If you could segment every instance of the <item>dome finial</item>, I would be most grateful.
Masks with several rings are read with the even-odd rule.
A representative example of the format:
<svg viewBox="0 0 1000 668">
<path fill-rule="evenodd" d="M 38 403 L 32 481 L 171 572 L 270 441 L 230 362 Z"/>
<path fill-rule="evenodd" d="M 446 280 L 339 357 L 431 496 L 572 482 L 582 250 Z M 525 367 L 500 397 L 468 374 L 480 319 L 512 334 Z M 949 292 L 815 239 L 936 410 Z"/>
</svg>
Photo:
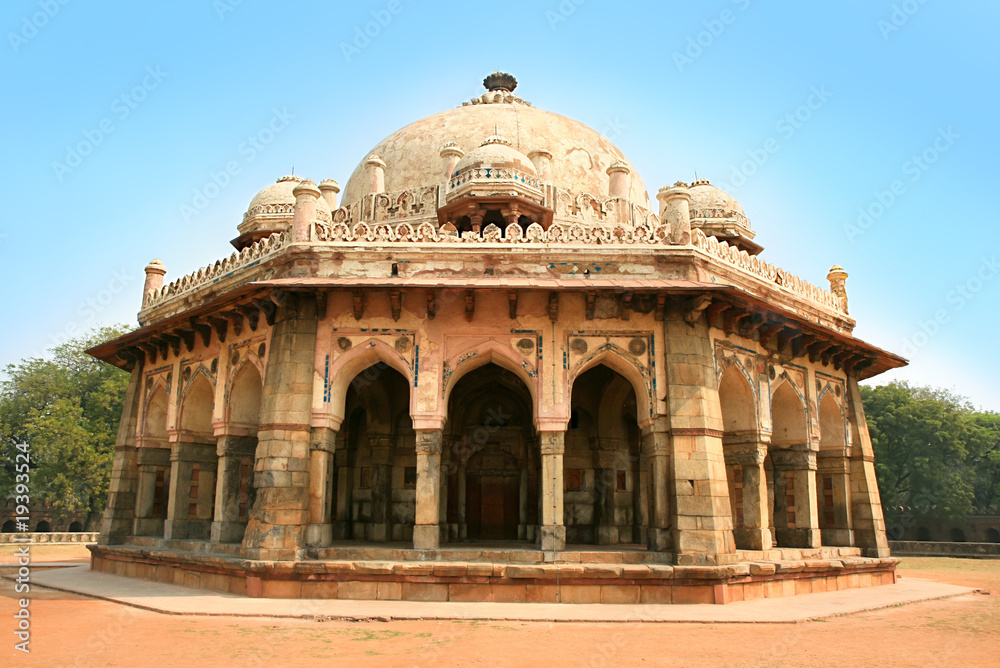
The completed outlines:
<svg viewBox="0 0 1000 668">
<path fill-rule="evenodd" d="M 484 79 L 483 84 L 485 88 L 490 91 L 502 91 L 513 92 L 517 85 L 517 80 L 512 75 L 496 71 Z"/>
</svg>

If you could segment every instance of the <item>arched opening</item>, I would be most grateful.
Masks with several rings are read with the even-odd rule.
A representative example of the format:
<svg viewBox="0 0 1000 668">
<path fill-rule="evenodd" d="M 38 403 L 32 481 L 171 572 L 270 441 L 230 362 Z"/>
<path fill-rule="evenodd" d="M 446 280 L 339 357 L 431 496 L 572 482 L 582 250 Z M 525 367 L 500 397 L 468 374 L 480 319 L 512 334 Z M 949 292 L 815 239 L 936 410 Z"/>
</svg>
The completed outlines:
<svg viewBox="0 0 1000 668">
<path fill-rule="evenodd" d="M 138 480 L 134 529 L 133 533 L 137 536 L 163 536 L 168 504 L 171 472 L 170 453 L 167 431 L 168 398 L 164 386 L 157 386 L 147 400 L 143 417 L 141 436 L 137 453 Z"/>
<path fill-rule="evenodd" d="M 81 532 L 85 529 L 82 523 L 78 521 L 74 521 L 70 523 L 68 530 L 70 532 Z"/>
<path fill-rule="evenodd" d="M 819 417 L 821 431 L 820 448 L 817 458 L 817 494 L 818 518 L 822 544 L 834 546 L 849 546 L 853 544 L 851 525 L 850 502 L 851 493 L 850 480 L 850 462 L 847 455 L 846 436 L 846 427 L 842 410 L 831 393 L 827 393 L 820 402 Z"/>
<path fill-rule="evenodd" d="M 1000 543 L 1000 530 L 991 527 L 987 529 L 985 534 L 986 538 L 986 541 L 990 543 Z"/>
<path fill-rule="evenodd" d="M 214 388 L 204 373 L 197 373 L 184 392 L 180 405 L 175 453 L 172 463 L 170 498 L 165 534 L 167 538 L 184 538 L 207 539 L 211 536 L 211 526 L 214 514 L 217 464 L 217 441 L 213 434 L 212 417 L 214 406 Z"/>
<path fill-rule="evenodd" d="M 242 542 L 255 496 L 253 481 L 254 457 L 256 449 L 262 388 L 262 378 L 255 364 L 247 360 L 236 372 L 230 387 L 227 411 L 226 435 L 218 442 L 217 451 L 221 456 L 218 465 L 217 497 L 212 530 L 212 541 L 226 543 Z"/>
<path fill-rule="evenodd" d="M 539 451 L 533 427 L 532 399 L 527 387 L 516 374 L 490 362 L 467 373 L 456 382 L 450 393 L 447 422 L 444 430 L 442 464 L 443 497 L 448 535 L 451 540 L 535 540 L 539 515 Z"/>
<path fill-rule="evenodd" d="M 42 520 L 37 523 L 35 528 L 35 532 L 44 533 L 51 532 L 51 525 L 47 520 Z"/>
<path fill-rule="evenodd" d="M 931 534 L 928 528 L 924 526 L 921 526 L 916 529 L 916 541 L 932 541 Z"/>
<path fill-rule="evenodd" d="M 564 462 L 564 517 L 567 543 L 608 545 L 644 543 L 648 522 L 648 499 L 643 488 L 640 434 L 637 421 L 637 406 L 635 390 L 626 378 L 606 365 L 600 364 L 579 375 L 572 385 L 571 423 L 566 435 Z"/>
<path fill-rule="evenodd" d="M 781 382 L 772 395 L 772 436 L 765 468 L 769 469 L 769 499 L 772 504 L 772 533 L 777 547 L 803 548 L 818 547 L 819 543 L 818 531 L 811 524 L 812 510 L 810 506 L 816 499 L 814 462 L 809 451 L 805 406 L 790 382 Z"/>
<path fill-rule="evenodd" d="M 736 548 L 741 549 L 763 550 L 771 547 L 770 520 L 768 510 L 766 479 L 763 466 L 766 449 L 761 440 L 758 424 L 756 402 L 751 385 L 738 367 L 730 366 L 723 374 L 719 386 L 719 396 L 724 428 L 723 443 Z"/>
<path fill-rule="evenodd" d="M 502 230 L 506 227 L 506 222 L 501 211 L 497 209 L 488 209 L 483 217 L 482 224 L 482 229 L 484 229 L 491 224 L 496 226 Z"/>
<path fill-rule="evenodd" d="M 951 542 L 966 542 L 966 538 L 965 533 L 961 528 L 955 527 L 950 530 L 950 538 Z"/>
<path fill-rule="evenodd" d="M 341 442 L 335 454 L 336 474 L 332 480 L 332 515 L 334 519 L 333 534 L 335 539 L 380 542 L 412 540 L 416 498 L 416 469 L 415 436 L 409 414 L 409 384 L 404 376 L 384 362 L 379 362 L 363 370 L 354 377 L 347 391 L 344 420 L 339 437 Z"/>
<path fill-rule="evenodd" d="M 2 528 L 0 532 L 5 533 L 14 533 L 16 526 L 14 520 L 8 520 L 3 523 Z"/>
</svg>

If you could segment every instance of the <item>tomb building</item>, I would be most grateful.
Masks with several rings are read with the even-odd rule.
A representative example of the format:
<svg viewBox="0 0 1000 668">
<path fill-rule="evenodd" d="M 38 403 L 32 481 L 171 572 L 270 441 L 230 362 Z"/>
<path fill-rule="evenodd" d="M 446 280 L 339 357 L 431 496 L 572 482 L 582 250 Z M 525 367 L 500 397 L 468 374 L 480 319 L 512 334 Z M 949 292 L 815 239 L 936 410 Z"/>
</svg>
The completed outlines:
<svg viewBox="0 0 1000 668">
<path fill-rule="evenodd" d="M 609 139 L 575 120 L 536 108 L 515 95 L 515 78 L 494 72 L 483 96 L 395 131 L 364 156 L 342 190 L 336 181 L 285 176 L 256 194 L 238 226 L 232 256 L 166 284 L 160 261 L 148 264 L 138 330 L 92 349 L 91 354 L 131 372 L 99 543 L 92 548 L 94 569 L 256 596 L 503 601 L 714 603 L 895 582 L 895 560 L 890 557 L 858 382 L 906 362 L 853 336 L 843 268 L 829 270 L 829 288 L 817 287 L 764 260 L 750 220 L 734 198 L 705 180 L 664 186 L 651 202 L 639 173 Z"/>
</svg>

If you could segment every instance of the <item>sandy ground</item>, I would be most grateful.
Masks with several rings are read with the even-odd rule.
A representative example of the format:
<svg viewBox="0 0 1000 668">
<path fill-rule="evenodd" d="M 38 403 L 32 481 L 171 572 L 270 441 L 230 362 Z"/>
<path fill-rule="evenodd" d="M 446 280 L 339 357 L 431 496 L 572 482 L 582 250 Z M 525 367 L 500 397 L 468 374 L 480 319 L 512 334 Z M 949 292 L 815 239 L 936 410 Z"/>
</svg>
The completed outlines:
<svg viewBox="0 0 1000 668">
<path fill-rule="evenodd" d="M 1000 653 L 1000 561 L 924 558 L 906 558 L 899 574 L 989 590 L 993 595 L 978 594 L 801 624 L 604 624 L 456 622 L 338 622 L 170 616 L 44 589 L 31 591 L 32 632 L 30 656 L 14 650 L 13 617 L 17 602 L 11 581 L 0 584 L 0 625 L 5 665 L 74 666 L 298 666 L 334 663 L 346 666 L 619 666 L 623 665 L 742 666 L 997 666 Z M 37 546 L 32 554 L 38 568 L 40 561 L 85 561 L 89 553 L 81 546 Z M 9 563 L 12 549 L 0 546 L 0 564 Z"/>
</svg>

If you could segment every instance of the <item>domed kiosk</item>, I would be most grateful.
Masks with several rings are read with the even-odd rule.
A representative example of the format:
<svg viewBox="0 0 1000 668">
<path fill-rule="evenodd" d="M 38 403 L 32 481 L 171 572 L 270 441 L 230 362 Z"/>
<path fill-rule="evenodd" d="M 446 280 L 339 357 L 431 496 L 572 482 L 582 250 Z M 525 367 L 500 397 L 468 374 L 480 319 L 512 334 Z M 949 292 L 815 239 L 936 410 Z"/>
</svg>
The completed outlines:
<svg viewBox="0 0 1000 668">
<path fill-rule="evenodd" d="M 504 601 L 715 603 L 894 582 L 896 562 L 889 555 L 858 382 L 906 362 L 854 337 L 842 268 L 829 271 L 830 290 L 816 287 L 765 261 L 740 203 L 705 180 L 663 187 L 654 211 L 640 177 L 619 149 L 585 124 L 535 108 L 515 95 L 515 78 L 495 72 L 481 97 L 402 128 L 372 148 L 348 180 L 340 203 L 338 182 L 284 177 L 258 193 L 242 219 L 232 256 L 165 285 L 163 264 L 148 265 L 138 330 L 89 351 L 98 358 L 132 371 L 100 541 L 93 549 L 94 569 L 257 596 Z"/>
</svg>

